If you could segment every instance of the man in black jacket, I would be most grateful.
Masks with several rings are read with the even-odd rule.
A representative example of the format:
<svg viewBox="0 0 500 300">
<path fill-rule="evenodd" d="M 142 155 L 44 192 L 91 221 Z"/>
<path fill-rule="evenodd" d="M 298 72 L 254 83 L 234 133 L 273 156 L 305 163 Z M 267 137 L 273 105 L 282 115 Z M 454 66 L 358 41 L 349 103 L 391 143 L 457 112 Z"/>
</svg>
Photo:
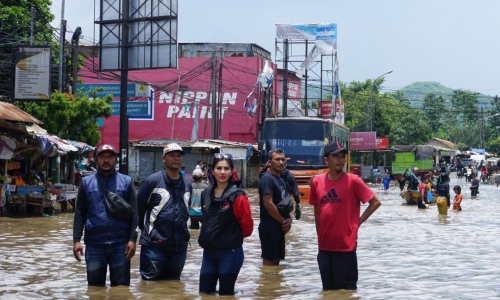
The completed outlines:
<svg viewBox="0 0 500 300">
<path fill-rule="evenodd" d="M 180 173 L 183 160 L 184 151 L 177 143 L 171 143 L 164 148 L 163 155 L 164 169 L 151 175 L 141 183 L 137 196 L 139 216 L 139 226 L 142 231 L 140 241 L 141 248 L 140 259 L 140 271 L 142 278 L 148 280 L 179 279 L 185 263 L 190 235 L 187 225 L 190 196 L 192 192 L 192 186 L 188 179 Z"/>
</svg>

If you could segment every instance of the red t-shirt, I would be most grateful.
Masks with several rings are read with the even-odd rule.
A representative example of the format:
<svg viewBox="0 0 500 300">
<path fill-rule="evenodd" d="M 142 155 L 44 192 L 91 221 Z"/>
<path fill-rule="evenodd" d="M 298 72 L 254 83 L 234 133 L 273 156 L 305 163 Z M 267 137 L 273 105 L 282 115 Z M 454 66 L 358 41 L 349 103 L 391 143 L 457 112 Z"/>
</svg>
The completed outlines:
<svg viewBox="0 0 500 300">
<path fill-rule="evenodd" d="M 428 185 L 424 183 L 421 183 L 418 187 L 418 189 L 421 195 L 421 192 L 423 189 L 424 199 L 428 199 L 427 198 Z"/>
<path fill-rule="evenodd" d="M 344 252 L 354 251 L 357 245 L 357 237 L 359 225 L 361 203 L 366 203 L 375 197 L 374 193 L 357 175 L 344 172 L 340 178 L 336 180 L 330 180 L 327 173 L 319 175 L 313 178 L 311 185 L 309 204 L 317 206 L 318 214 L 318 250 Z"/>
</svg>

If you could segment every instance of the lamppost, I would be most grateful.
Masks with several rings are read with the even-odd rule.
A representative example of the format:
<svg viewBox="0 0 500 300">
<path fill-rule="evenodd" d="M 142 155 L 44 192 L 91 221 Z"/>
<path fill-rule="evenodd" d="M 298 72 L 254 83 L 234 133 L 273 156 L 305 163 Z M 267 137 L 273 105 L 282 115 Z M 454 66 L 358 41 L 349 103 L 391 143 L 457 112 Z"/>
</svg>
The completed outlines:
<svg viewBox="0 0 500 300">
<path fill-rule="evenodd" d="M 370 92 L 370 130 L 372 133 L 373 129 L 373 116 L 374 112 L 373 107 L 373 91 L 375 82 L 379 79 L 393 72 L 393 70 L 390 70 L 385 73 L 379 76 L 373 80 L 371 85 Z M 373 164 L 373 158 L 374 152 L 373 149 L 371 152 L 370 165 L 372 168 Z"/>
</svg>

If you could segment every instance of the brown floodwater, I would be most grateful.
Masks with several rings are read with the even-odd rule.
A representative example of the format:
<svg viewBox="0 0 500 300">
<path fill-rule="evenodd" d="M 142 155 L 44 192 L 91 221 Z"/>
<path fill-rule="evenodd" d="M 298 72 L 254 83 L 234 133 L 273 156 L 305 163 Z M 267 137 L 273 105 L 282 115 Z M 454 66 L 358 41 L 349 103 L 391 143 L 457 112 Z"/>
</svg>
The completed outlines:
<svg viewBox="0 0 500 300">
<path fill-rule="evenodd" d="M 449 211 L 447 216 L 439 215 L 437 207 L 433 206 L 426 210 L 419 210 L 414 206 L 403 205 L 398 188 L 393 187 L 385 193 L 378 185 L 373 187 L 384 205 L 360 228 L 358 243 L 359 278 L 357 291 L 323 291 L 316 261 L 317 245 L 312 207 L 303 202 L 303 214 L 301 220 L 295 221 L 286 240 L 286 260 L 279 266 L 262 266 L 258 233 L 258 197 L 255 190 L 249 190 L 255 224 L 254 233 L 244 241 L 245 261 L 236 284 L 237 293 L 234 297 L 209 295 L 199 295 L 198 290 L 198 279 L 203 250 L 197 244 L 198 230 L 191 230 L 192 235 L 185 267 L 180 281 L 149 282 L 141 280 L 138 270 L 140 245 L 132 261 L 131 287 L 87 287 L 85 263 L 75 261 L 72 252 L 72 213 L 61 213 L 48 217 L 0 218 L 0 299 L 228 299 L 232 298 L 241 299 L 500 299 L 500 268 L 497 261 L 500 251 L 498 206 L 500 189 L 493 185 L 481 185 L 479 197 L 473 201 L 465 179 L 456 179 L 453 172 L 450 186 L 461 185 L 464 196 L 462 212 Z"/>
</svg>

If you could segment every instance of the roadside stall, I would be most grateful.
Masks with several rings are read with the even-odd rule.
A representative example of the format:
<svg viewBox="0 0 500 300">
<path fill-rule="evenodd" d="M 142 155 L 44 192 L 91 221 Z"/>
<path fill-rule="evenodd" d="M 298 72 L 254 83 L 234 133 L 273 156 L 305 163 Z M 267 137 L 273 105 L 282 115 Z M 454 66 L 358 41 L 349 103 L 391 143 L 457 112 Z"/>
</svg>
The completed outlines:
<svg viewBox="0 0 500 300">
<path fill-rule="evenodd" d="M 30 214 L 41 215 L 47 215 L 53 213 L 57 210 L 65 210 L 68 202 L 74 207 L 77 190 L 72 184 L 54 184 L 47 180 L 47 162 L 50 157 L 58 157 L 66 155 L 70 152 L 76 152 L 80 154 L 89 154 L 94 148 L 82 142 L 68 141 L 47 133 L 47 131 L 38 125 L 43 123 L 10 103 L 0 101 L 0 216 L 13 216 Z"/>
</svg>

